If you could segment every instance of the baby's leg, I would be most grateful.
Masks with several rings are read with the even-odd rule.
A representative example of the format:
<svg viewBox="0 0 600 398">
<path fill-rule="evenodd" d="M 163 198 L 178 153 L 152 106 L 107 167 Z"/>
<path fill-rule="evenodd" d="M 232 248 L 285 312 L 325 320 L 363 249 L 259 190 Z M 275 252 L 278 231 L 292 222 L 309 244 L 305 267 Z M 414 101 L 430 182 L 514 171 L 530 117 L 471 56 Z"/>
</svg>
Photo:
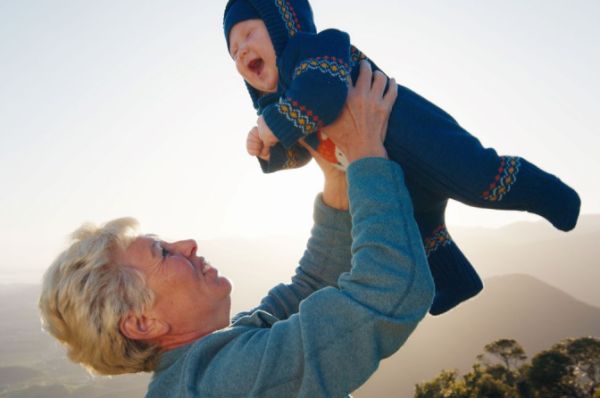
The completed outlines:
<svg viewBox="0 0 600 398">
<path fill-rule="evenodd" d="M 452 198 L 469 205 L 485 208 L 528 211 L 544 217 L 559 229 L 567 231 L 575 226 L 579 214 L 580 200 L 576 192 L 555 176 L 544 171 L 521 157 L 498 156 L 494 149 L 483 147 L 477 138 L 465 131 L 455 120 L 442 110 L 406 88 L 399 87 L 399 95 L 390 119 L 386 145 L 390 158 L 400 162 L 406 172 L 410 174 L 421 184 L 441 197 Z"/>
<path fill-rule="evenodd" d="M 451 238 L 445 226 L 444 216 L 447 200 L 434 195 L 423 188 L 406 173 L 406 182 L 412 198 L 415 211 L 415 217 L 423 239 L 425 250 L 436 289 L 434 300 L 430 312 L 433 316 L 446 312 L 460 303 L 476 295 L 483 287 L 481 280 L 475 270 L 456 244 Z"/>
</svg>

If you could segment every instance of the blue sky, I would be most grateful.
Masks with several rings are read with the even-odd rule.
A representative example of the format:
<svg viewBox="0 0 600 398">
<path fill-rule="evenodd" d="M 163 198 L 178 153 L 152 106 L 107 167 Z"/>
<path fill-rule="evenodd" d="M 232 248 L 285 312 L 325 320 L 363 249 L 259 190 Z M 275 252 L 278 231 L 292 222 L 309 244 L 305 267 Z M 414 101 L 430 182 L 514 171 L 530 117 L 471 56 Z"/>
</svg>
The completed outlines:
<svg viewBox="0 0 600 398">
<path fill-rule="evenodd" d="M 67 235 L 83 221 L 101 222 L 127 214 L 140 219 L 144 231 L 156 232 L 168 238 L 252 237 L 279 234 L 305 236 L 310 228 L 312 200 L 323 184 L 315 165 L 276 175 L 262 175 L 255 160 L 245 154 L 245 135 L 256 119 L 246 92 L 226 52 L 221 27 L 223 1 L 164 0 L 84 2 L 72 0 L 7 0 L 0 2 L 0 178 L 4 184 L 0 196 L 0 244 L 5 257 L 0 263 L 0 280 L 34 280 L 63 246 Z M 600 49 L 599 1 L 422 1 L 358 1 L 312 0 L 318 29 L 334 27 L 350 32 L 353 42 L 390 75 L 447 110 L 486 145 L 496 147 L 500 153 L 521 155 L 554 173 L 578 190 L 583 200 L 583 213 L 600 213 L 599 160 Z M 453 204 L 448 211 L 448 225 L 497 227 L 515 221 L 539 219 L 523 213 L 486 211 Z"/>
</svg>

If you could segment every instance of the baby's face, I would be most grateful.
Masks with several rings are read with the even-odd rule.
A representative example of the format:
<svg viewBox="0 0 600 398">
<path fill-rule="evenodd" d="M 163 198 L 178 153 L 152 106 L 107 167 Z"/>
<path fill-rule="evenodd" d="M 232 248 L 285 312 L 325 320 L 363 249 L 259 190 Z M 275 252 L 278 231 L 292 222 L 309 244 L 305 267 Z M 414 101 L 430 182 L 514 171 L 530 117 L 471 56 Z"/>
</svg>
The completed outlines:
<svg viewBox="0 0 600 398">
<path fill-rule="evenodd" d="M 276 64 L 276 55 L 269 35 L 266 27 L 263 21 L 259 19 L 251 19 L 236 24 L 230 31 L 230 54 L 236 64 L 237 70 L 248 83 L 257 90 L 268 93 L 277 92 L 278 72 Z"/>
</svg>

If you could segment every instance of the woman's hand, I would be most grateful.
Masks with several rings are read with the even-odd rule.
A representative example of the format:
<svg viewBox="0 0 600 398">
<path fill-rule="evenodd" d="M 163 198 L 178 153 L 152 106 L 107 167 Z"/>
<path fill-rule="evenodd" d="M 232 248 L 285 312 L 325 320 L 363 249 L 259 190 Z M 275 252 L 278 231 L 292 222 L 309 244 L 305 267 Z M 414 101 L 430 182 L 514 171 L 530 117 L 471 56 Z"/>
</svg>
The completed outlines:
<svg viewBox="0 0 600 398">
<path fill-rule="evenodd" d="M 350 88 L 345 106 L 339 118 L 333 123 L 325 128 L 324 132 L 333 140 L 336 145 L 346 156 L 349 163 L 364 157 L 388 157 L 383 145 L 390 113 L 397 96 L 397 86 L 394 78 L 390 79 L 388 91 L 384 94 L 387 81 L 386 75 L 379 71 L 372 73 L 370 64 L 366 61 L 362 61 L 360 65 L 360 73 L 355 86 Z"/>
<path fill-rule="evenodd" d="M 347 157 L 349 163 L 364 157 L 388 157 L 383 146 L 390 113 L 397 96 L 397 87 L 394 79 L 390 79 L 388 92 L 384 94 L 387 78 L 380 71 L 373 74 L 369 62 L 363 61 L 360 66 L 360 73 L 355 86 L 350 88 L 346 103 L 340 117 L 333 123 L 325 128 L 327 134 Z M 323 192 L 323 200 L 328 206 L 342 210 L 348 210 L 347 182 L 345 173 L 323 158 L 309 146 L 301 141 L 302 145 L 311 153 L 324 173 L 325 181 Z"/>
</svg>

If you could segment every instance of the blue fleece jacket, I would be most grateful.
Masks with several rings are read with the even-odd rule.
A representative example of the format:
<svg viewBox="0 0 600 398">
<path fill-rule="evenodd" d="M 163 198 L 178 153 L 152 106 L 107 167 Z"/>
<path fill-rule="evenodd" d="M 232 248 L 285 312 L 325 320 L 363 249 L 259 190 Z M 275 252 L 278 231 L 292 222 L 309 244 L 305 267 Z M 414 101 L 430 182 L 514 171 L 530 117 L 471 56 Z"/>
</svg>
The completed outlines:
<svg viewBox="0 0 600 398">
<path fill-rule="evenodd" d="M 350 214 L 329 208 L 317 197 L 314 214 L 315 223 L 305 252 L 290 285 L 280 284 L 272 289 L 256 309 L 236 315 L 230 327 L 204 337 L 192 344 L 163 353 L 148 390 L 147 397 L 344 397 L 364 383 L 378 367 L 379 361 L 399 349 L 427 312 L 432 301 L 434 287 L 417 227 L 412 214 L 412 204 L 404 184 L 402 169 L 393 162 L 378 158 L 366 158 L 353 163 L 348 170 Z"/>
</svg>

